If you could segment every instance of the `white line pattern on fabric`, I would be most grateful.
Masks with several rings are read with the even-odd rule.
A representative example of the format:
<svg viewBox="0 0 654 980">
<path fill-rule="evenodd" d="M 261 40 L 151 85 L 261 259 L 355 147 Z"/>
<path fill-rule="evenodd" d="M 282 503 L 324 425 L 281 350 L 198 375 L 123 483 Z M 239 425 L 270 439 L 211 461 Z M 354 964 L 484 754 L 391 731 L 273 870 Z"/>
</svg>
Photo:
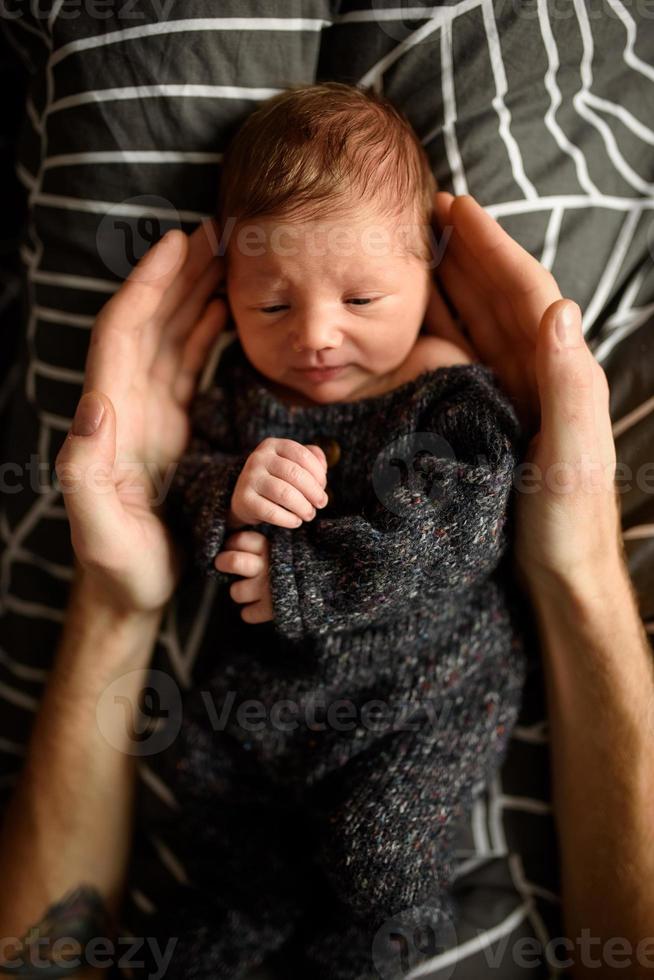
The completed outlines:
<svg viewBox="0 0 654 980">
<path fill-rule="evenodd" d="M 600 315 L 604 306 L 611 294 L 611 290 L 621 269 L 640 220 L 642 212 L 640 208 L 634 207 L 627 215 L 615 242 L 612 247 L 608 261 L 598 281 L 596 292 L 584 311 L 582 320 L 584 333 L 588 333 Z"/>
<path fill-rule="evenodd" d="M 653 187 L 626 165 L 610 130 L 592 109 L 600 110 L 620 121 L 632 134 L 650 145 L 652 131 L 632 114 L 590 91 L 592 48 L 585 44 L 581 71 L 584 84 L 575 104 L 579 114 L 590 113 L 616 170 L 633 187 L 651 196 L 642 198 L 602 194 L 589 177 L 585 156 L 566 137 L 555 118 L 562 99 L 556 80 L 558 54 L 549 24 L 545 0 L 539 0 L 539 18 L 548 58 L 545 88 L 551 100 L 544 121 L 562 151 L 572 157 L 583 193 L 532 198 L 536 191 L 524 173 L 519 146 L 508 128 L 511 117 L 503 103 L 507 83 L 493 16 L 488 39 L 498 91 L 494 104 L 515 177 L 527 200 L 505 201 L 486 207 L 494 217 L 550 212 L 541 260 L 550 269 L 555 262 L 563 217 L 568 210 L 598 208 L 624 211 L 626 216 L 615 250 L 587 310 L 587 327 L 595 322 L 611 292 L 604 275 L 614 284 L 629 252 L 640 213 L 654 206 Z M 36 177 L 23 168 L 20 179 L 36 197 L 40 192 L 44 172 L 58 167 L 104 163 L 218 163 L 220 154 L 147 150 L 93 151 L 47 157 L 47 140 L 42 121 L 54 111 L 103 100 L 124 101 L 147 89 L 150 97 L 176 97 L 175 90 L 183 90 L 184 97 L 204 98 L 222 88 L 224 98 L 249 98 L 255 93 L 280 91 L 219 86 L 195 86 L 207 93 L 191 92 L 192 86 L 143 86 L 73 94 L 53 104 L 52 66 L 77 51 L 184 30 L 220 30 L 185 21 L 143 26 L 76 41 L 55 51 L 48 68 L 48 87 L 42 119 L 30 99 L 27 112 L 37 132 L 43 136 L 41 169 Z M 396 8 L 392 10 L 353 11 L 335 19 L 334 23 L 430 19 L 367 72 L 371 84 L 382 87 L 386 70 L 440 27 L 445 141 L 456 194 L 468 192 L 462 161 L 458 175 L 454 160 L 459 148 L 448 143 L 456 121 L 454 75 L 447 77 L 446 53 L 451 57 L 451 27 L 455 18 L 479 8 L 481 0 L 466 0 L 446 8 Z M 532 798 L 503 795 L 495 786 L 487 813 L 485 801 L 475 801 L 473 831 L 477 853 L 463 863 L 472 867 L 499 855 L 489 842 L 488 831 L 499 840 L 505 839 L 500 817 L 507 808 L 546 816 L 552 807 Z M 519 926 L 533 911 L 533 895 L 555 902 L 558 896 L 524 879 L 517 887 L 525 900 L 507 919 L 472 942 L 448 951 L 410 975 L 414 978 L 472 955 Z M 652 306 L 633 308 L 646 274 L 642 269 L 628 284 L 615 315 L 604 322 L 602 338 L 593 353 L 604 358 L 652 316 Z M 7 566 L 3 565 L 3 595 L 7 596 L 8 580 L 6 573 L 13 562 L 27 562 L 59 578 L 64 568 L 28 552 L 20 543 L 40 518 L 66 519 L 65 509 L 51 501 L 60 497 L 54 491 L 47 500 L 37 500 L 9 537 Z M 110 294 L 121 284 L 99 278 L 40 269 L 41 245 L 33 228 L 35 249 L 23 246 L 21 253 L 29 268 L 31 289 L 37 285 Z M 169 654 L 174 650 L 176 670 L 188 681 L 211 611 L 216 584 L 208 582 L 191 633 L 182 649 L 177 633 L 176 612 L 171 612 L 169 632 L 163 636 Z M 654 82 L 654 69 L 635 55 L 636 24 L 621 2 L 608 0 L 628 33 L 622 59 L 633 69 Z M 314 20 L 309 27 L 292 27 L 293 18 L 205 18 L 203 24 L 231 21 L 231 30 L 262 30 L 264 21 L 280 20 L 279 30 L 317 30 L 331 21 Z M 90 329 L 95 318 L 33 302 L 34 319 Z M 41 194 L 40 206 L 103 213 L 102 207 L 115 208 L 112 203 Z M 68 431 L 70 419 L 39 410 L 41 429 L 38 448 L 45 459 L 51 430 Z M 28 603 L 10 596 L 4 608 L 19 615 L 50 619 L 59 612 L 38 603 Z M 654 410 L 654 396 L 613 424 L 615 438 Z M 0 684 L 0 697 L 33 713 L 38 701 L 9 684 Z M 145 764 L 139 768 L 141 777 L 159 798 L 170 805 L 171 791 Z M 33 359 L 33 368 L 65 382 L 79 383 L 81 374 Z M 547 743 L 547 731 L 539 724 L 517 727 L 511 735 L 518 741 Z M 184 869 L 162 841 L 155 842 L 161 861 L 179 881 L 185 878 Z M 652 525 L 641 523 L 623 532 L 626 540 L 652 537 Z M 18 664 L 5 654 L 5 667 L 14 673 L 39 669 Z M 151 900 L 136 888 L 131 897 L 140 896 L 142 912 Z M 191 222 L 206 217 L 192 212 L 183 212 Z M 425 142 L 440 132 L 437 124 Z M 58 297 L 45 302 L 67 305 Z M 654 623 L 647 623 L 648 633 L 654 633 Z"/>
<path fill-rule="evenodd" d="M 491 65 L 497 92 L 491 103 L 498 115 L 499 123 L 499 133 L 506 147 L 514 178 L 528 200 L 539 197 L 537 190 L 526 174 L 519 146 L 511 131 L 511 114 L 505 102 L 508 86 L 504 67 L 492 0 L 484 0 L 481 5 Z"/>
<path fill-rule="evenodd" d="M 616 422 L 613 423 L 613 438 L 616 439 L 638 422 L 640 422 L 654 411 L 654 395 L 641 403 L 638 407 L 633 409 Z"/>
<path fill-rule="evenodd" d="M 545 235 L 544 245 L 540 260 L 542 265 L 551 272 L 553 266 L 556 254 L 561 226 L 564 214 L 564 208 L 558 207 L 553 209 L 550 218 Z"/>
<path fill-rule="evenodd" d="M 441 42 L 440 47 L 442 75 L 443 107 L 444 118 L 442 131 L 455 195 L 461 195 L 468 194 L 468 186 L 456 135 L 456 101 L 452 52 L 452 23 L 448 20 L 443 25 L 441 32 Z"/>
<path fill-rule="evenodd" d="M 492 928 L 479 934 L 475 939 L 467 941 L 453 948 L 426 962 L 408 974 L 406 980 L 418 980 L 418 978 L 426 976 L 435 969 L 443 969 L 489 947 L 493 943 L 517 929 L 528 916 L 529 905 L 525 904 L 518 907 L 501 922 Z"/>
<path fill-rule="evenodd" d="M 44 169 L 49 170 L 62 167 L 92 165 L 100 163 L 135 163 L 170 164 L 181 163 L 207 165 L 220 163 L 224 157 L 222 153 L 186 151 L 130 150 L 119 150 L 117 151 L 94 151 L 57 155 L 47 158 L 44 163 Z"/>
<path fill-rule="evenodd" d="M 232 86 L 192 84 L 162 84 L 118 87 L 82 92 L 67 96 L 53 103 L 48 110 L 48 115 L 82 105 L 105 102 L 137 100 L 155 98 L 236 99 L 248 101 L 263 101 L 283 90 L 275 88 L 252 88 Z"/>
<path fill-rule="evenodd" d="M 138 217 L 144 215 L 152 216 L 173 221 L 178 220 L 192 223 L 204 221 L 211 215 L 189 210 L 180 210 L 145 205 L 135 205 L 127 203 L 81 199 L 60 195 L 42 193 L 34 194 L 34 203 L 42 207 L 49 207 L 59 209 L 102 214 L 112 214 Z"/>
<path fill-rule="evenodd" d="M 548 69 L 544 78 L 544 83 L 550 97 L 550 105 L 544 117 L 545 125 L 552 134 L 557 144 L 563 152 L 570 156 L 574 162 L 576 170 L 577 178 L 584 191 L 593 196 L 599 196 L 601 192 L 590 177 L 585 156 L 579 147 L 572 143 L 557 121 L 556 114 L 562 103 L 562 96 L 556 80 L 556 76 L 560 65 L 558 51 L 549 18 L 547 0 L 538 0 L 538 19 L 548 59 Z"/>
<path fill-rule="evenodd" d="M 302 18 L 228 17 L 226 18 L 193 18 L 170 21 L 165 21 L 118 30 L 73 41 L 61 47 L 55 52 L 52 63 L 56 65 L 73 53 L 149 37 L 167 35 L 175 33 L 188 33 L 228 31 L 293 31 L 318 31 L 332 22 L 322 19 Z"/>
</svg>

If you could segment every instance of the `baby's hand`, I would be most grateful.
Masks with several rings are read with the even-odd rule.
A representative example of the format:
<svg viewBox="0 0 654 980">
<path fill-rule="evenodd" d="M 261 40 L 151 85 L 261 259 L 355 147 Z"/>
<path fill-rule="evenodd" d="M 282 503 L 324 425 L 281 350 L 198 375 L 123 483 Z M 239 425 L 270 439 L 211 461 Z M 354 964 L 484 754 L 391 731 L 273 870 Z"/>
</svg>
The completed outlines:
<svg viewBox="0 0 654 980">
<path fill-rule="evenodd" d="M 264 522 L 286 528 L 297 527 L 315 517 L 316 509 L 327 505 L 328 498 L 325 492 L 327 463 L 323 451 L 316 445 L 305 446 L 293 440 L 269 437 L 262 441 L 248 458 L 239 476 L 233 493 L 227 525 L 233 527 Z"/>
<path fill-rule="evenodd" d="M 232 534 L 225 541 L 223 550 L 217 555 L 214 561 L 216 569 L 222 572 L 244 576 L 241 580 L 233 583 L 230 587 L 230 596 L 236 603 L 246 603 L 241 611 L 241 618 L 248 623 L 262 623 L 274 619 L 269 576 L 269 543 L 267 538 L 259 532 L 247 530 Z"/>
</svg>

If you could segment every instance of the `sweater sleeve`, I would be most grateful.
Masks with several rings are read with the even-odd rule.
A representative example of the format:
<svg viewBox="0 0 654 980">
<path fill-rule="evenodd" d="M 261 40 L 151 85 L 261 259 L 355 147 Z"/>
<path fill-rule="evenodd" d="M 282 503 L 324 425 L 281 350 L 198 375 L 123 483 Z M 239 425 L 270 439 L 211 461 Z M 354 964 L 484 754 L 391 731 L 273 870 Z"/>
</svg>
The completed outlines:
<svg viewBox="0 0 654 980">
<path fill-rule="evenodd" d="M 210 576 L 220 576 L 213 563 L 226 537 L 226 520 L 235 486 L 249 453 L 237 451 L 231 438 L 224 390 L 215 386 L 196 396 L 191 411 L 191 434 L 188 446 L 178 463 L 170 485 L 166 503 L 167 517 L 172 527 L 184 541 L 193 565 Z"/>
<path fill-rule="evenodd" d="M 507 546 L 506 523 L 519 425 L 511 407 L 498 394 L 483 398 L 483 391 L 477 401 L 463 397 L 440 413 L 420 421 L 421 431 L 406 436 L 404 446 L 393 442 L 375 461 L 369 496 L 358 514 L 339 517 L 319 517 L 297 529 L 270 528 L 271 557 L 270 578 L 276 630 L 285 638 L 295 640 L 325 632 L 360 629 L 397 619 L 422 606 L 432 607 L 451 590 L 464 589 L 494 570 Z M 407 472 L 418 469 L 420 479 L 406 478 Z"/>
</svg>

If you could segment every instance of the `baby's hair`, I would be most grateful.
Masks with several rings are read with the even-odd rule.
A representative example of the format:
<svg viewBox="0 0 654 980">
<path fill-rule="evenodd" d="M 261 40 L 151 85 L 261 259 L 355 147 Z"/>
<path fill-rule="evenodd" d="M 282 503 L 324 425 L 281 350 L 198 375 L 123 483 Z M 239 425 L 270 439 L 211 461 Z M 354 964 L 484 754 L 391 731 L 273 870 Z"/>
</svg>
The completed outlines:
<svg viewBox="0 0 654 980">
<path fill-rule="evenodd" d="M 223 230 L 229 217 L 238 225 L 257 218 L 290 217 L 305 221 L 329 217 L 338 202 L 346 209 L 370 202 L 372 212 L 395 217 L 406 213 L 417 231 L 406 239 L 406 250 L 429 263 L 431 257 L 430 223 L 437 184 L 425 152 L 407 117 L 385 97 L 368 88 L 336 82 L 294 86 L 266 101 L 246 119 L 228 146 L 224 157 L 218 201 L 218 219 Z"/>
</svg>

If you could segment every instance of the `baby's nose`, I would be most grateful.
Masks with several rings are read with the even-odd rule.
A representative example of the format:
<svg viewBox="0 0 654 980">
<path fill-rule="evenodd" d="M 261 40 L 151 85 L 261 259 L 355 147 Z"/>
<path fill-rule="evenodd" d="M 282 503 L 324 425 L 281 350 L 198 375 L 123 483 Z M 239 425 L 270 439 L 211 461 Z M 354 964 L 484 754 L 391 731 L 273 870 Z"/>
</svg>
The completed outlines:
<svg viewBox="0 0 654 980">
<path fill-rule="evenodd" d="M 340 345 L 339 331 L 325 323 L 315 323 L 305 324 L 293 331 L 291 338 L 293 349 L 298 351 L 302 350 L 317 351 L 336 347 Z"/>
</svg>

